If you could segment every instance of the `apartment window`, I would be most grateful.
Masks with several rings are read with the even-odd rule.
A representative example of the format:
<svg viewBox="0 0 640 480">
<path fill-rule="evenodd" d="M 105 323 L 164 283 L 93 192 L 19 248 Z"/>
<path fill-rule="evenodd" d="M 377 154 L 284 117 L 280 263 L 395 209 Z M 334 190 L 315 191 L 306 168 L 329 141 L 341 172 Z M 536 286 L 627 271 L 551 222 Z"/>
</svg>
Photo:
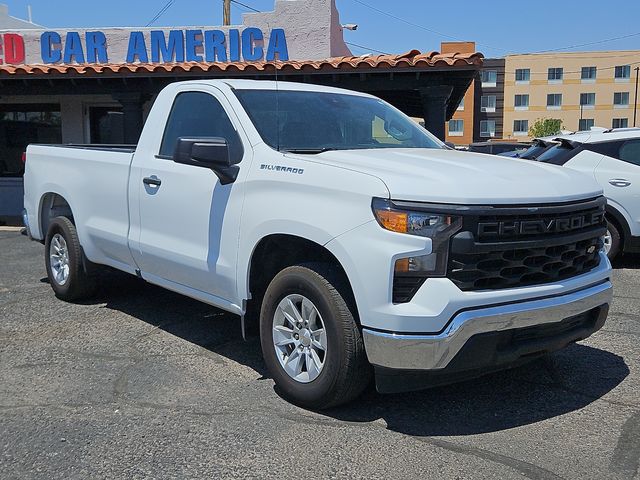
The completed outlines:
<svg viewBox="0 0 640 480">
<path fill-rule="evenodd" d="M 528 135 L 528 120 L 514 120 L 514 135 Z"/>
<path fill-rule="evenodd" d="M 547 109 L 552 110 L 554 110 L 561 109 L 562 103 L 562 94 L 548 94 L 547 97 Z"/>
<path fill-rule="evenodd" d="M 595 93 L 581 93 L 580 96 L 580 104 L 583 108 L 586 107 L 591 107 L 591 108 L 595 106 Z"/>
<path fill-rule="evenodd" d="M 631 69 L 630 65 L 626 65 L 622 66 L 616 66 L 615 69 L 615 79 L 618 80 L 626 80 L 630 79 L 630 75 Z"/>
<path fill-rule="evenodd" d="M 497 70 L 482 70 L 480 73 L 482 87 L 495 87 L 497 84 Z"/>
<path fill-rule="evenodd" d="M 481 96 L 481 112 L 495 112 L 496 110 L 496 98 L 498 98 L 494 95 L 485 95 Z"/>
<path fill-rule="evenodd" d="M 551 82 L 561 82 L 563 78 L 563 68 L 559 67 L 561 68 L 549 68 L 548 71 L 548 81 Z"/>
<path fill-rule="evenodd" d="M 483 137 L 495 137 L 495 132 L 496 122 L 493 120 L 487 120 L 483 121 L 480 121 L 480 136 Z"/>
<path fill-rule="evenodd" d="M 463 96 L 458 105 L 457 110 L 460 111 L 464 111 L 464 98 Z"/>
<path fill-rule="evenodd" d="M 453 119 L 449 121 L 449 136 L 462 136 L 464 132 L 464 121 L 462 120 L 457 119 Z"/>
<path fill-rule="evenodd" d="M 516 69 L 515 72 L 515 81 L 518 82 L 527 82 L 527 84 L 530 80 L 530 69 L 526 68 L 528 69 Z"/>
<path fill-rule="evenodd" d="M 628 118 L 613 118 L 612 123 L 612 128 L 616 129 L 617 128 L 627 128 L 628 126 Z"/>
<path fill-rule="evenodd" d="M 628 108 L 629 104 L 629 92 L 615 92 L 614 95 L 614 99 L 613 101 L 614 107 L 623 108 Z"/>
<path fill-rule="evenodd" d="M 579 131 L 583 131 L 590 130 L 594 125 L 594 119 L 580 119 L 579 122 L 578 129 Z"/>
<path fill-rule="evenodd" d="M 594 66 L 590 66 L 588 67 L 582 67 L 581 72 L 581 79 L 583 82 L 594 81 L 596 78 L 597 68 Z"/>
<path fill-rule="evenodd" d="M 528 110 L 529 104 L 529 95 L 527 94 L 518 94 L 516 95 L 515 96 L 514 103 L 516 111 L 517 110 Z"/>
</svg>

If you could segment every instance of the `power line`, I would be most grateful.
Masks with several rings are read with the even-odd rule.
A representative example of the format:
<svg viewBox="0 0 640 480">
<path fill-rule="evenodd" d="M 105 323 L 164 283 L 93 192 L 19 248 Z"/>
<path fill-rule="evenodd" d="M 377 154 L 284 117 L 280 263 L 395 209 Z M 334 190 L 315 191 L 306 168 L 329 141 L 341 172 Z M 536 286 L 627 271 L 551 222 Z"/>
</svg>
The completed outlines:
<svg viewBox="0 0 640 480">
<path fill-rule="evenodd" d="M 389 55 L 389 53 L 354 43 L 345 41 L 346 44 L 364 50 L 382 54 Z M 231 2 L 247 9 L 258 13 L 262 13 L 261 11 L 249 5 L 243 3 L 237 0 L 231 0 Z"/>
<path fill-rule="evenodd" d="M 573 45 L 554 49 L 543 50 L 535 53 L 543 53 L 554 52 L 576 48 L 606 43 L 610 42 L 629 38 L 637 36 L 640 36 L 640 32 L 636 32 L 638 33 L 634 33 L 622 36 L 614 37 L 597 41 L 580 44 Z"/>
<path fill-rule="evenodd" d="M 391 55 L 387 52 L 386 52 L 378 50 L 368 47 L 354 43 L 344 41 L 347 45 L 362 49 L 363 50 L 370 51 L 386 55 Z"/>
<path fill-rule="evenodd" d="M 361 0 L 353 0 L 353 1 L 366 7 L 381 14 L 389 17 L 406 24 L 443 37 L 458 41 L 460 41 L 459 37 L 449 35 L 413 22 L 397 16 L 393 14 L 377 8 Z M 491 46 L 491 45 L 476 42 L 476 44 L 482 46 L 499 51 L 506 52 L 503 48 Z"/>
<path fill-rule="evenodd" d="M 406 24 L 440 36 L 454 40 L 460 41 L 459 37 L 447 34 L 410 21 L 406 19 L 380 9 L 361 0 L 352 0 L 355 2 L 376 12 Z M 547 53 L 573 49 L 588 46 L 601 44 L 633 37 L 640 36 L 640 32 L 620 36 L 586 43 L 585 43 L 550 49 L 528 53 Z M 477 45 L 486 47 L 495 50 L 507 53 L 509 53 L 509 51 L 502 48 L 478 42 L 476 42 Z"/>
<path fill-rule="evenodd" d="M 156 14 L 147 24 L 146 27 L 150 26 L 162 16 L 175 2 L 175 0 L 168 0 L 167 2 Z"/>
<path fill-rule="evenodd" d="M 243 3 L 237 0 L 231 0 L 231 2 L 235 4 L 245 8 L 246 9 L 253 11 L 253 12 L 262 13 L 261 11 Z"/>
</svg>

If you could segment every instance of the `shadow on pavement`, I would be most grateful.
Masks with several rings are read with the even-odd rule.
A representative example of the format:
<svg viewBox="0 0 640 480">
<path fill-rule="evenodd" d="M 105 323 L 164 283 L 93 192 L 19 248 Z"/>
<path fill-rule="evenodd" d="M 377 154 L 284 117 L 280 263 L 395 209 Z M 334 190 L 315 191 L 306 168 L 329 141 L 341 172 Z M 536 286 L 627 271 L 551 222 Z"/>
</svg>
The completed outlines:
<svg viewBox="0 0 640 480">
<path fill-rule="evenodd" d="M 609 352 L 579 344 L 574 344 L 561 352 L 515 369 L 492 374 L 470 381 L 413 393 L 383 396 L 370 391 L 361 401 L 326 412 L 328 416 L 344 421 L 365 422 L 381 419 L 385 421 L 388 429 L 413 436 L 446 436 L 469 435 L 505 430 L 553 418 L 582 408 L 610 392 L 628 376 L 629 370 L 622 358 Z"/>
<path fill-rule="evenodd" d="M 516 369 L 495 373 L 470 381 L 409 394 L 379 395 L 372 387 L 359 399 L 348 405 L 320 413 L 325 416 L 348 422 L 369 422 L 380 419 L 385 421 L 388 429 L 413 436 L 444 436 L 467 435 L 504 430 L 546 420 L 582 408 L 610 392 L 628 376 L 629 369 L 621 357 L 606 351 L 580 344 L 575 344 L 562 351 Z M 105 308 L 117 310 L 181 338 L 253 369 L 263 379 L 268 377 L 261 355 L 259 341 L 255 337 L 246 342 L 241 337 L 239 317 L 221 311 L 205 304 L 145 283 L 128 275 L 113 273 L 102 283 L 104 287 L 92 303 L 106 303 Z"/>
<path fill-rule="evenodd" d="M 625 268 L 630 269 L 636 269 L 640 268 L 640 254 L 624 254 L 617 257 L 614 261 L 612 265 L 614 269 L 623 269 Z"/>
</svg>

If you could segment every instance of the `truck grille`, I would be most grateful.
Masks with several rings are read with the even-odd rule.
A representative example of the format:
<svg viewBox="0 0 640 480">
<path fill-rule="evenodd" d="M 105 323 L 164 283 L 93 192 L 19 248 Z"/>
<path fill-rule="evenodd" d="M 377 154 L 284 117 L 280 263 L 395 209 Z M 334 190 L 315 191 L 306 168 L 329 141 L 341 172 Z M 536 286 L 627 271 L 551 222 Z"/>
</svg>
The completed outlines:
<svg viewBox="0 0 640 480">
<path fill-rule="evenodd" d="M 587 272 L 599 265 L 600 258 L 599 254 L 602 244 L 599 236 L 577 242 L 549 247 L 507 249 L 475 254 L 458 254 L 450 256 L 449 269 L 449 277 L 461 290 L 497 289 L 549 283 L 565 279 Z"/>
<path fill-rule="evenodd" d="M 491 209 L 491 213 L 464 215 L 463 228 L 452 240 L 448 263 L 448 277 L 463 291 L 511 288 L 555 282 L 588 272 L 599 265 L 602 236 L 606 232 L 605 211 L 605 199 L 601 197 L 587 202 L 528 208 L 517 207 Z"/>
</svg>

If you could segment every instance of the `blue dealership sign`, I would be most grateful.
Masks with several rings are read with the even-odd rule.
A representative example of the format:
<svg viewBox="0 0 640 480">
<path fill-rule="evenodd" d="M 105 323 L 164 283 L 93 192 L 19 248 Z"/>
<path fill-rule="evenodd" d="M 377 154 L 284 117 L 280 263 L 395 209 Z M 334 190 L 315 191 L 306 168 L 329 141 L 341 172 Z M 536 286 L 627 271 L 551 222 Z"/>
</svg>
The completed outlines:
<svg viewBox="0 0 640 480">
<path fill-rule="evenodd" d="M 46 31 L 40 35 L 40 50 L 42 62 L 48 64 L 86 64 L 131 63 L 218 62 L 228 62 L 285 61 L 289 59 L 286 36 L 283 29 L 275 28 L 270 31 L 265 46 L 265 36 L 260 28 L 250 27 L 244 29 L 212 30 L 189 29 L 185 30 L 172 30 L 130 31 L 125 58 L 112 58 L 109 53 L 108 35 L 101 31 L 87 31 L 83 33 L 72 31 L 61 34 L 55 31 Z"/>
</svg>

